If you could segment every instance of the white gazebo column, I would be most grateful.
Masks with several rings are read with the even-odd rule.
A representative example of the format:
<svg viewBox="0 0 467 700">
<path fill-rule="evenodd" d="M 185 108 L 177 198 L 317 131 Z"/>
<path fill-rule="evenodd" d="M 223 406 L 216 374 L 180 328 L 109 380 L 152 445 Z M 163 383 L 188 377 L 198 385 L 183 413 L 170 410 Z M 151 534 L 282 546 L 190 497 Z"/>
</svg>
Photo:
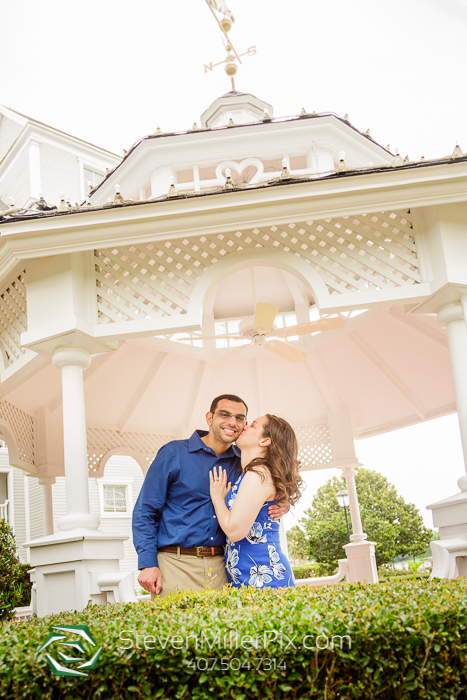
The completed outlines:
<svg viewBox="0 0 467 700">
<path fill-rule="evenodd" d="M 90 356 L 85 349 L 71 347 L 61 347 L 56 350 L 53 356 L 53 365 L 62 371 L 63 425 L 65 477 L 67 515 L 61 518 L 58 524 L 59 530 L 69 530 L 80 527 L 90 529 L 97 529 L 99 525 L 99 515 L 90 514 L 86 430 L 83 372 L 90 364 Z"/>
<path fill-rule="evenodd" d="M 44 535 L 52 535 L 54 531 L 53 518 L 53 507 L 52 486 L 56 481 L 55 477 L 46 475 L 39 476 L 39 484 L 43 485 L 44 519 Z"/>
<path fill-rule="evenodd" d="M 442 309 L 437 315 L 437 323 L 447 330 L 452 371 L 454 382 L 457 409 L 464 459 L 465 470 L 467 475 L 467 330 L 464 309 L 467 305 L 463 298 L 462 304 L 453 304 Z"/>
<path fill-rule="evenodd" d="M 352 534 L 350 537 L 351 542 L 362 542 L 367 539 L 367 535 L 363 533 L 359 506 L 355 480 L 355 471 L 351 466 L 343 470 L 343 475 L 345 478 L 349 501 L 349 506 L 352 528 Z"/>
<path fill-rule="evenodd" d="M 378 578 L 375 554 L 375 542 L 367 542 L 367 535 L 363 532 L 355 480 L 355 474 L 354 467 L 359 465 L 355 452 L 354 433 L 351 408 L 347 406 L 341 406 L 334 400 L 335 413 L 328 412 L 328 421 L 330 433 L 333 463 L 341 468 L 346 481 L 348 495 L 352 529 L 351 542 L 344 546 L 348 562 L 347 577 L 352 583 L 360 582 L 377 583 Z"/>
<path fill-rule="evenodd" d="M 467 300 L 464 296 L 459 303 L 444 307 L 437 315 L 437 323 L 447 330 L 448 339 L 460 432 L 464 459 L 465 472 L 457 482 L 461 492 L 426 507 L 432 511 L 433 525 L 439 528 L 440 540 L 431 543 L 433 562 L 432 578 L 454 578 L 460 575 L 467 575 L 467 332 L 465 312 L 467 308 Z"/>
<path fill-rule="evenodd" d="M 466 324 L 466 329 L 467 327 L 467 295 L 463 295 L 461 298 L 461 304 L 463 311 L 464 320 Z"/>
<path fill-rule="evenodd" d="M 343 547 L 346 552 L 348 563 L 348 579 L 353 583 L 357 582 L 378 583 L 378 577 L 375 553 L 375 542 L 371 542 L 367 541 L 367 535 L 363 532 L 355 480 L 355 472 L 352 466 L 343 469 L 343 474 L 345 478 L 349 501 L 349 506 L 352 528 L 352 533 L 350 537 L 351 542 Z"/>
<path fill-rule="evenodd" d="M 99 516 L 90 512 L 83 371 L 90 363 L 90 355 L 86 349 L 69 346 L 56 348 L 52 358 L 54 366 L 61 370 L 62 378 L 64 458 L 67 513 L 58 523 L 59 530 L 24 545 L 30 547 L 30 561 L 35 570 L 37 615 L 40 617 L 69 610 L 82 610 L 90 601 L 94 603 L 106 603 L 108 598 L 106 589 L 101 589 L 99 581 L 121 581 L 123 575 L 119 570 L 119 560 L 124 557 L 123 542 L 129 536 L 101 532 L 97 529 L 99 525 Z M 53 526 L 53 514 L 51 494 L 46 491 L 51 488 L 51 482 L 47 481 L 44 486 L 48 528 Z"/>
</svg>

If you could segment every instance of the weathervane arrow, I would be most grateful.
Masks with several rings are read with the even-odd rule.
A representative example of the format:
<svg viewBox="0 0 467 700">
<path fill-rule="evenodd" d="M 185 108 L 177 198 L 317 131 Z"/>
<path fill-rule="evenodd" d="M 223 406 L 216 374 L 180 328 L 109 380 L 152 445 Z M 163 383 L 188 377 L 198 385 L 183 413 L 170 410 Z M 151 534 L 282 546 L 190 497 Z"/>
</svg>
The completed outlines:
<svg viewBox="0 0 467 700">
<path fill-rule="evenodd" d="M 208 4 L 214 9 L 226 16 L 233 22 L 235 21 L 233 16 L 227 5 L 226 0 L 207 0 Z"/>
<path fill-rule="evenodd" d="M 252 56 L 256 54 L 256 47 L 252 46 L 245 52 L 240 54 L 236 51 L 228 34 L 235 20 L 227 5 L 226 0 L 205 0 L 227 42 L 225 47 L 227 52 L 227 57 L 222 61 L 215 63 L 204 64 L 204 72 L 206 73 L 211 71 L 217 66 L 225 64 L 225 71 L 232 81 L 232 90 L 235 91 L 234 77 L 238 71 L 237 61 L 241 64 L 241 56 Z M 220 20 L 215 12 L 223 14 Z"/>
</svg>

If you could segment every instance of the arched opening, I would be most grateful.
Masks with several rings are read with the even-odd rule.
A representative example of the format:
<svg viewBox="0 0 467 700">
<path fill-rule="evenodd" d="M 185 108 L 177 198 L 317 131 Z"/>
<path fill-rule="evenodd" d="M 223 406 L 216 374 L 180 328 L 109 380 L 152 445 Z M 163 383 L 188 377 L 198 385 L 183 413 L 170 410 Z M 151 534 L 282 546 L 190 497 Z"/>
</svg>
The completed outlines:
<svg viewBox="0 0 467 700">
<path fill-rule="evenodd" d="M 280 272 L 288 273 L 295 282 L 304 286 L 307 296 L 315 301 L 318 307 L 322 307 L 329 299 L 329 292 L 323 279 L 305 260 L 295 256 L 291 256 L 286 252 L 269 248 L 251 248 L 235 253 L 230 253 L 219 260 L 203 273 L 192 292 L 189 305 L 188 314 L 195 316 L 204 310 L 212 292 L 227 278 L 239 271 L 250 268 L 256 270 L 262 267 L 270 268 Z M 265 289 L 260 290 L 262 295 L 267 293 L 274 294 L 272 287 L 270 290 Z"/>
<path fill-rule="evenodd" d="M 5 450 L 8 454 L 9 464 L 22 468 L 22 461 L 19 456 L 20 454 L 14 430 L 11 425 L 4 420 L 1 420 L 0 425 L 0 453 Z"/>
<path fill-rule="evenodd" d="M 210 294 L 206 301 L 206 307 L 212 307 L 215 318 L 222 318 L 251 315 L 254 311 L 255 302 L 265 302 L 279 307 L 279 313 L 294 313 L 298 304 L 314 305 L 315 301 L 310 289 L 299 279 L 288 271 L 269 265 L 258 265 L 253 263 L 249 266 L 234 271 L 221 281 Z"/>
<path fill-rule="evenodd" d="M 149 461 L 144 454 L 130 448 L 124 447 L 117 447 L 108 451 L 101 459 L 97 470 L 95 474 L 96 479 L 105 476 L 105 470 L 108 463 L 113 457 L 122 456 L 130 458 L 138 464 L 142 472 L 144 477 L 150 465 Z"/>
</svg>

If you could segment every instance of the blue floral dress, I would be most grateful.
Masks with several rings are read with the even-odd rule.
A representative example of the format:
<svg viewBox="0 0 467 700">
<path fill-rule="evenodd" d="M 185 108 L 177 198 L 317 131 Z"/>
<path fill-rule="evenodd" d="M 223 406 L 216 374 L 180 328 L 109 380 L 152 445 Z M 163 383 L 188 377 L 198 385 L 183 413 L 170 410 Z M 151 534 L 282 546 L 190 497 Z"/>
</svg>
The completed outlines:
<svg viewBox="0 0 467 700">
<path fill-rule="evenodd" d="M 269 500 L 262 507 L 247 536 L 234 544 L 226 537 L 225 566 L 229 580 L 234 586 L 240 588 L 242 584 L 259 588 L 271 587 L 275 588 L 295 586 L 294 576 L 287 558 L 281 550 L 279 534 L 279 523 L 272 520 L 268 514 L 268 507 L 275 502 Z M 244 474 L 243 473 L 228 493 L 225 500 L 227 507 L 231 510 Z"/>
</svg>

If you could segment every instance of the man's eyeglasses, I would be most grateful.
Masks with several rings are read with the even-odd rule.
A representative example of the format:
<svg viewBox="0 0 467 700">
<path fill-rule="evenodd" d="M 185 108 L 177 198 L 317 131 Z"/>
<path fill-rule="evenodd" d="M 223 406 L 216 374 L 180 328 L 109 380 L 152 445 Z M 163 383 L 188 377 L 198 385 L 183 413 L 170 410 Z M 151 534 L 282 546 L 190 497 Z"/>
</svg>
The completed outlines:
<svg viewBox="0 0 467 700">
<path fill-rule="evenodd" d="M 230 413 L 226 411 L 220 410 L 222 411 L 216 411 L 212 413 L 214 414 L 218 414 L 221 418 L 225 420 L 229 420 L 230 418 L 234 417 L 237 423 L 243 424 L 247 421 L 247 417 L 244 415 L 240 415 L 234 416 Z"/>
</svg>

